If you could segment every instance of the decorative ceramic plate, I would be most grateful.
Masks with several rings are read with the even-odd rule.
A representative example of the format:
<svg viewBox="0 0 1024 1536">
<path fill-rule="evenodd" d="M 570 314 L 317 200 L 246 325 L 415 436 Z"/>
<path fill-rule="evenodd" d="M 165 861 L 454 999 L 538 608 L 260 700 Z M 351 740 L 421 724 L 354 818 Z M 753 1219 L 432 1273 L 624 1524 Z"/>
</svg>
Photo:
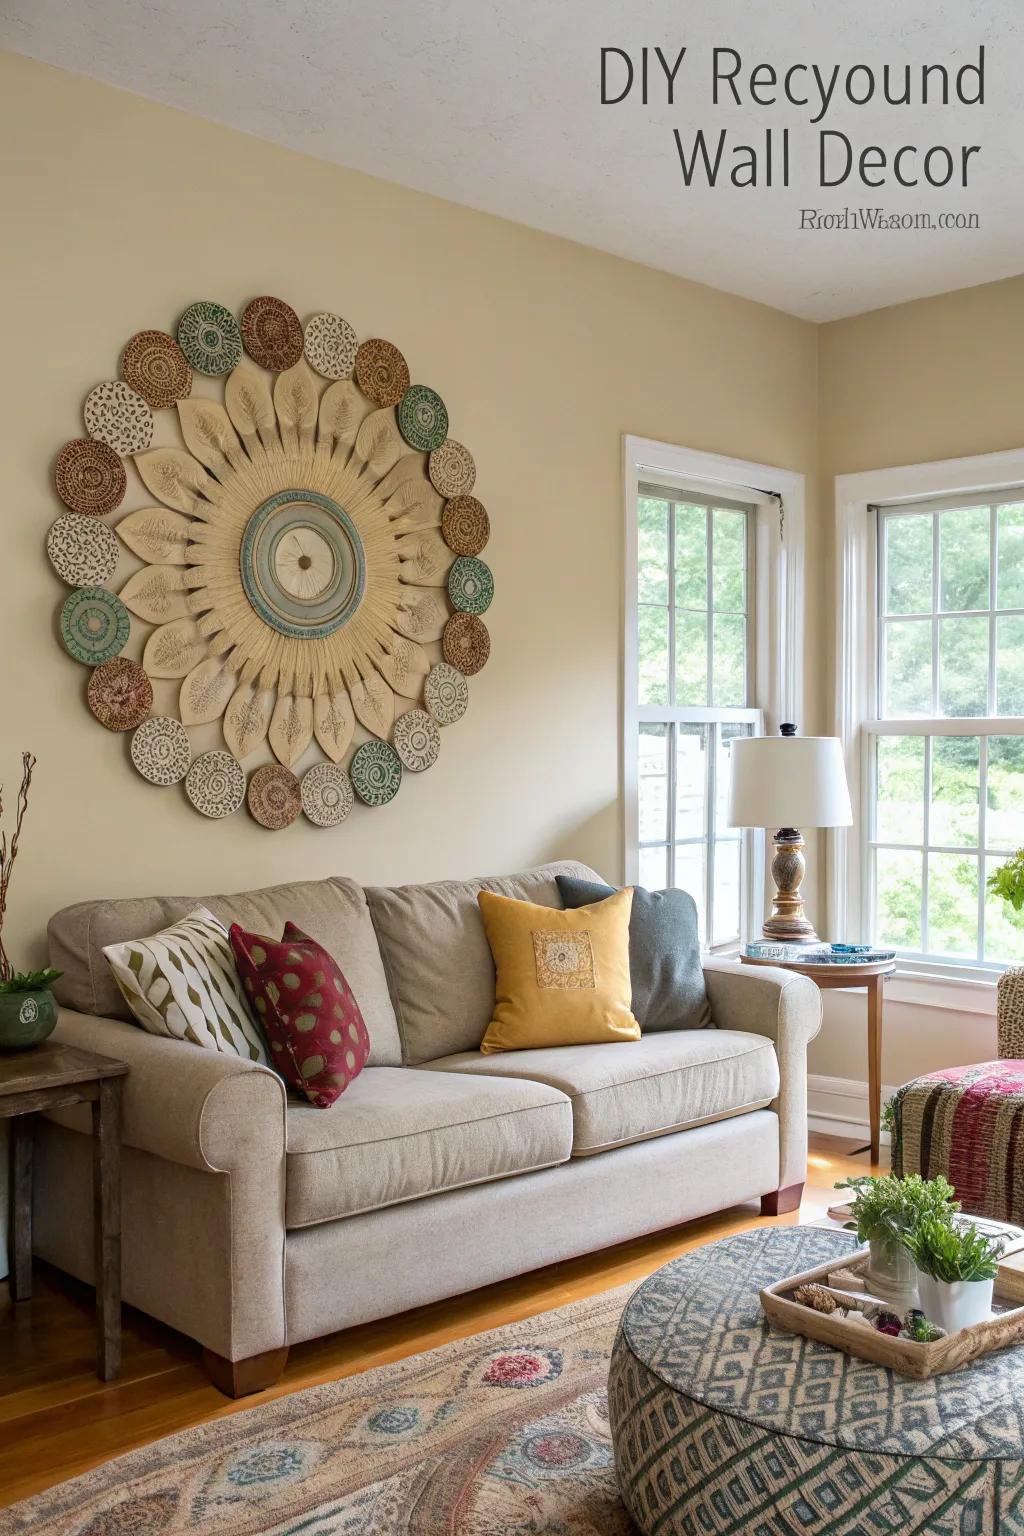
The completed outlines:
<svg viewBox="0 0 1024 1536">
<path fill-rule="evenodd" d="M 420 385 L 410 385 L 398 405 L 397 414 L 398 425 L 407 443 L 416 451 L 429 451 L 439 447 L 446 440 L 449 421 L 446 406 L 440 396 L 430 388 Z"/>
<path fill-rule="evenodd" d="M 126 658 L 119 656 L 96 667 L 90 676 L 87 693 L 88 706 L 100 723 L 112 731 L 134 730 L 146 719 L 153 705 L 153 691 L 151 681 L 141 666 Z"/>
<path fill-rule="evenodd" d="M 476 477 L 476 468 L 472 455 L 464 445 L 449 437 L 445 442 L 431 452 L 428 463 L 429 477 L 436 490 L 443 496 L 451 498 L 468 494 L 472 491 Z"/>
<path fill-rule="evenodd" d="M 131 744 L 131 756 L 134 766 L 145 779 L 154 784 L 164 786 L 176 784 L 186 776 L 192 760 L 190 739 L 184 726 L 176 719 L 166 716 L 153 716 L 143 722 L 134 732 Z"/>
<path fill-rule="evenodd" d="M 460 556 L 477 556 L 488 543 L 490 529 L 489 518 L 484 506 L 475 496 L 459 495 L 446 502 L 442 513 L 441 532 L 447 546 Z"/>
<path fill-rule="evenodd" d="M 302 808 L 307 818 L 317 827 L 332 827 L 340 824 L 348 815 L 353 805 L 353 789 L 348 774 L 333 762 L 316 764 L 307 771 L 301 781 L 301 794 Z"/>
<path fill-rule="evenodd" d="M 395 721 L 393 737 L 394 748 L 405 767 L 414 772 L 420 772 L 432 766 L 437 760 L 440 749 L 440 732 L 434 719 L 425 710 L 415 709 L 406 712 Z"/>
<path fill-rule="evenodd" d="M 236 812 L 245 798 L 245 775 L 241 765 L 229 752 L 214 749 L 193 760 L 185 781 L 186 793 L 193 806 L 204 815 L 217 820 Z"/>
<path fill-rule="evenodd" d="M 390 342 L 376 337 L 365 342 L 357 350 L 354 367 L 356 380 L 363 393 L 381 408 L 393 407 L 399 403 L 410 386 L 409 369 L 403 354 Z"/>
<path fill-rule="evenodd" d="M 173 337 L 159 330 L 146 330 L 135 334 L 126 345 L 121 357 L 121 370 L 124 380 L 154 409 L 164 408 L 190 395 L 193 379 L 192 371 L 180 347 Z"/>
<path fill-rule="evenodd" d="M 376 807 L 386 804 L 394 798 L 400 788 L 402 775 L 402 763 L 394 749 L 388 742 L 374 740 L 366 742 L 357 749 L 351 761 L 349 771 L 353 788 L 367 806 Z"/>
<path fill-rule="evenodd" d="M 293 366 L 303 354 L 304 339 L 301 323 L 295 311 L 283 301 L 271 296 L 260 296 L 249 302 L 242 315 L 241 332 L 244 346 L 249 355 L 259 366 L 272 371 L 283 371 Z"/>
<path fill-rule="evenodd" d="M 55 467 L 56 489 L 62 501 L 73 511 L 92 516 L 101 516 L 116 509 L 123 499 L 127 485 L 126 471 L 117 454 L 106 444 L 86 438 L 73 440 L 65 444 L 58 455 Z"/>
<path fill-rule="evenodd" d="M 445 660 L 467 677 L 474 675 L 482 669 L 488 660 L 490 649 L 490 639 L 488 631 L 482 620 L 475 615 L 461 612 L 453 615 L 446 624 L 442 638 L 442 650 Z"/>
<path fill-rule="evenodd" d="M 457 722 L 465 715 L 469 701 L 469 689 L 466 677 L 453 666 L 446 662 L 441 662 L 433 666 L 426 679 L 424 690 L 427 708 L 439 725 L 446 726 Z"/>
<path fill-rule="evenodd" d="M 276 764 L 259 767 L 251 776 L 247 792 L 247 802 L 250 813 L 259 824 L 271 830 L 281 830 L 296 820 L 302 807 L 302 799 L 299 781 L 289 769 Z"/>
<path fill-rule="evenodd" d="M 351 376 L 358 348 L 358 339 L 354 328 L 343 317 L 330 313 L 319 313 L 311 318 L 305 328 L 304 350 L 307 360 L 317 373 L 324 377 L 335 380 L 347 379 Z"/>
<path fill-rule="evenodd" d="M 119 547 L 115 535 L 107 525 L 98 519 L 68 513 L 59 517 L 50 528 L 47 538 L 47 552 L 54 569 L 61 579 L 72 586 L 99 586 L 108 580 L 116 568 L 119 556 Z"/>
<path fill-rule="evenodd" d="M 449 573 L 448 584 L 449 598 L 454 608 L 459 611 L 472 614 L 482 614 L 489 608 L 494 594 L 494 585 L 492 573 L 486 563 L 476 558 L 461 557 L 454 562 Z"/>
<path fill-rule="evenodd" d="M 196 369 L 208 375 L 218 375 L 230 372 L 242 357 L 242 340 L 238 325 L 232 313 L 222 305 L 208 301 L 198 301 L 188 307 L 179 321 L 177 336 L 178 342 L 188 362 Z"/>
<path fill-rule="evenodd" d="M 117 596 L 100 586 L 88 586 L 77 589 L 68 596 L 61 610 L 60 621 L 61 636 L 67 650 L 75 659 L 91 666 L 97 666 L 117 656 L 127 642 L 130 631 L 130 615 Z"/>
<path fill-rule="evenodd" d="M 106 444 L 121 456 L 143 451 L 151 445 L 154 428 L 154 419 L 148 403 L 128 384 L 120 380 L 113 380 L 96 386 L 86 398 L 83 411 L 85 427 L 89 436 Z"/>
</svg>

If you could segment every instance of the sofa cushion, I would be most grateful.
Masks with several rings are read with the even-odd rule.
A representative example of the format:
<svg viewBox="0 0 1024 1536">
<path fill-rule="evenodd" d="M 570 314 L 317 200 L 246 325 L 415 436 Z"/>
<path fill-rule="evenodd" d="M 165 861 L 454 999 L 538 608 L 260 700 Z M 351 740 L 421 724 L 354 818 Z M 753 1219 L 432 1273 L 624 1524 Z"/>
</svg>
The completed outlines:
<svg viewBox="0 0 1024 1536">
<path fill-rule="evenodd" d="M 491 1019 L 495 1002 L 495 970 L 476 897 L 484 890 L 557 909 L 562 906 L 555 879 L 559 873 L 594 879 L 600 878 L 582 864 L 562 861 L 518 875 L 387 888 L 368 888 L 365 893 L 376 930 L 407 1063 L 414 1066 L 437 1057 L 478 1048 Z"/>
<path fill-rule="evenodd" d="M 48 930 L 50 962 L 64 973 L 54 988 L 59 1004 L 83 1013 L 129 1020 L 132 1016 L 100 951 L 109 944 L 149 936 L 188 915 L 198 904 L 207 907 L 227 926 L 234 922 L 251 931 L 280 933 L 288 919 L 324 946 L 340 966 L 358 1000 L 370 1036 L 370 1065 L 399 1065 L 401 1048 L 393 1009 L 365 898 L 360 887 L 348 879 L 334 878 L 317 881 L 295 882 L 229 896 L 150 897 L 84 902 L 62 909 L 50 919 Z"/>
<path fill-rule="evenodd" d="M 568 1096 L 573 1106 L 573 1156 L 585 1155 L 764 1107 L 776 1097 L 779 1087 L 779 1069 L 773 1045 L 767 1038 L 739 1031 L 711 1030 L 656 1033 L 634 1042 L 538 1049 L 485 1057 L 478 1052 L 453 1055 L 430 1063 L 427 1070 L 454 1073 L 500 1075 L 544 1082 Z"/>
<path fill-rule="evenodd" d="M 291 1103 L 287 1112 L 286 1225 L 290 1228 L 306 1226 L 564 1162 L 572 1152 L 572 1113 L 567 1098 L 559 1091 L 541 1083 L 398 1068 L 366 1068 L 328 1111 Z"/>
</svg>

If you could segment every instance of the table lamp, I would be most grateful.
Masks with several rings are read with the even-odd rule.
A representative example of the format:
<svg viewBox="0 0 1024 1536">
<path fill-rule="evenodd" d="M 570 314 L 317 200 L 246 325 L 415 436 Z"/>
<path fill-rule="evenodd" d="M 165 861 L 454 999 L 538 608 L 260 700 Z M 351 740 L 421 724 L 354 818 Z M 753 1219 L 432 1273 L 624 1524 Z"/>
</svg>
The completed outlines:
<svg viewBox="0 0 1024 1536">
<path fill-rule="evenodd" d="M 784 723 L 777 737 L 734 738 L 731 747 L 731 777 L 727 823 L 732 826 L 774 829 L 775 854 L 770 868 L 775 887 L 771 916 L 762 924 L 765 938 L 782 943 L 807 944 L 819 942 L 813 926 L 805 914 L 800 888 L 805 872 L 804 839 L 797 827 L 831 827 L 852 825 L 852 811 L 841 746 L 837 737 L 797 737 L 794 724 Z"/>
</svg>

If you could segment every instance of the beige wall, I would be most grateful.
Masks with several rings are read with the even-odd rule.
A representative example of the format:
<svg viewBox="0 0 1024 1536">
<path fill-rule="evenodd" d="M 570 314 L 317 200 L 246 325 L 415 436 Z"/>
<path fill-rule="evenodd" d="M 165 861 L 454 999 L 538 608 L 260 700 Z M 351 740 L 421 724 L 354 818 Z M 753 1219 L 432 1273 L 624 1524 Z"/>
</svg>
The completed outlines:
<svg viewBox="0 0 1024 1536">
<path fill-rule="evenodd" d="M 629 432 L 805 471 L 812 492 L 816 474 L 816 328 L 790 316 L 319 162 L 9 54 L 0 58 L 0 131 L 7 151 L 0 188 L 4 235 L 0 257 L 5 316 L 0 418 L 3 424 L 4 654 L 0 688 L 0 777 L 16 784 L 19 748 L 32 747 L 40 762 L 8 920 L 15 960 L 36 960 L 47 915 L 60 904 L 96 894 L 222 890 L 335 871 L 379 882 L 504 870 L 571 853 L 616 877 L 620 868 L 621 433 Z M 139 327 L 169 327 L 190 300 L 209 296 L 236 308 L 256 292 L 278 293 L 306 314 L 323 307 L 347 314 L 362 335 L 391 336 L 408 355 L 414 375 L 445 394 L 456 434 L 473 448 L 495 531 L 488 555 L 496 574 L 492 663 L 472 685 L 469 716 L 446 733 L 439 766 L 407 784 L 389 809 L 358 811 L 333 834 L 299 824 L 278 835 L 263 833 L 242 813 L 220 824 L 201 820 L 176 789 L 154 790 L 126 762 L 127 744 L 95 723 L 84 705 L 85 670 L 65 656 L 52 630 L 63 593 L 45 558 L 45 532 L 59 509 L 49 472 L 60 444 L 81 432 L 81 400 L 96 382 L 116 375 L 120 345 Z M 807 686 L 822 697 L 813 651 Z M 811 562 L 818 560 L 812 495 Z"/>
</svg>

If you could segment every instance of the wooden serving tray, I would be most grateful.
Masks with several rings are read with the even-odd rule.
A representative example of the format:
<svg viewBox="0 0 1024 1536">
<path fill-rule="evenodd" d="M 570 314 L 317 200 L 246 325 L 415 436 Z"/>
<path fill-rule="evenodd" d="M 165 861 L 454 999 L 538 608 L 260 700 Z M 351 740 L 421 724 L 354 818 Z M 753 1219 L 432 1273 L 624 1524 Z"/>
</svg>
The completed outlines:
<svg viewBox="0 0 1024 1536">
<path fill-rule="evenodd" d="M 855 1319 L 855 1315 L 823 1314 L 792 1299 L 792 1293 L 803 1284 L 829 1284 L 829 1276 L 844 1272 L 856 1274 L 867 1266 L 870 1252 L 865 1248 L 845 1259 L 838 1259 L 761 1289 L 760 1298 L 767 1319 L 782 1330 L 811 1338 L 854 1356 L 891 1368 L 899 1374 L 923 1380 L 961 1368 L 983 1355 L 1024 1341 L 1024 1310 L 1019 1283 L 1000 1267 L 994 1286 L 993 1318 L 927 1344 L 884 1334 Z"/>
</svg>

